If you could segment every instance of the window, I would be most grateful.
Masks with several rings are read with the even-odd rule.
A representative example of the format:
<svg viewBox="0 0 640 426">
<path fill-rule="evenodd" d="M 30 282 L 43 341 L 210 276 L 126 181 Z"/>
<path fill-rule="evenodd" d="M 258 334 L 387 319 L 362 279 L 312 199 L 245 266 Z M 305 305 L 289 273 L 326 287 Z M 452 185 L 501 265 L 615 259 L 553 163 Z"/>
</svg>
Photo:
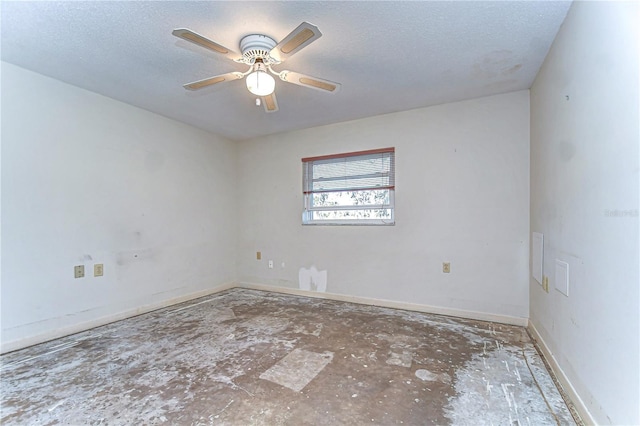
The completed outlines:
<svg viewBox="0 0 640 426">
<path fill-rule="evenodd" d="M 394 148 L 372 150 L 307 158 L 303 158 L 303 183 L 304 203 L 302 224 L 394 225 L 395 154 Z"/>
</svg>

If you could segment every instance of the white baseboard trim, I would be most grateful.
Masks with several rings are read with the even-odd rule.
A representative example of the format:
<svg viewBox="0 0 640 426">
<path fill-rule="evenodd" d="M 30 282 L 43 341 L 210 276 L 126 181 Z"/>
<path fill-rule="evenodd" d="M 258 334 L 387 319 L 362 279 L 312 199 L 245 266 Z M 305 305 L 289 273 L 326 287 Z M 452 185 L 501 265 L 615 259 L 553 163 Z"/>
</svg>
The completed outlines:
<svg viewBox="0 0 640 426">
<path fill-rule="evenodd" d="M 146 305 L 133 309 L 123 311 L 58 329 L 53 330 L 19 339 L 0 344 L 0 353 L 2 354 L 71 335 L 114 322 L 146 313 L 184 302 L 216 293 L 236 287 L 235 283 L 231 282 L 217 286 L 213 288 L 199 291 Z"/>
<path fill-rule="evenodd" d="M 436 314 L 478 320 L 487 321 L 511 325 L 515 325 L 525 327 L 528 325 L 528 318 L 524 318 L 480 312 L 426 305 L 394 301 L 389 300 L 339 294 L 334 293 L 318 292 L 253 283 L 245 282 L 241 282 L 236 285 L 242 288 L 259 290 L 310 297 L 348 302 L 367 305 L 372 305 L 389 308 Z"/>
<path fill-rule="evenodd" d="M 530 320 L 527 327 L 532 336 L 536 341 L 543 354 L 545 359 L 551 368 L 566 395 L 571 401 L 585 425 L 597 425 L 596 422 L 564 372 L 544 340 L 532 322 Z"/>
<path fill-rule="evenodd" d="M 420 312 L 493 322 L 526 327 L 529 323 L 527 318 L 516 317 L 464 310 L 379 299 L 330 293 L 324 293 L 253 283 L 243 282 L 237 283 L 231 282 L 222 285 L 143 306 L 75 324 L 65 327 L 3 343 L 0 346 L 0 354 L 6 353 L 92 329 L 104 325 L 174 305 L 234 288 L 243 288 L 340 301 Z"/>
</svg>

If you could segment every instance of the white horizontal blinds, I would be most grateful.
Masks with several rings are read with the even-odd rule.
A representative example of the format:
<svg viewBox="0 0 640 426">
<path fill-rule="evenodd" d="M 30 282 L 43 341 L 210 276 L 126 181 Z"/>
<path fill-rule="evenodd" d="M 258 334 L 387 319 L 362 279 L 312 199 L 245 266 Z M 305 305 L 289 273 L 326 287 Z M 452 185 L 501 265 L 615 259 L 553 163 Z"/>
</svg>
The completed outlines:
<svg viewBox="0 0 640 426">
<path fill-rule="evenodd" d="M 385 189 L 395 189 L 395 164 L 394 147 L 374 150 L 307 158 L 302 159 L 304 168 L 303 189 L 306 194 L 312 193 Z"/>
</svg>

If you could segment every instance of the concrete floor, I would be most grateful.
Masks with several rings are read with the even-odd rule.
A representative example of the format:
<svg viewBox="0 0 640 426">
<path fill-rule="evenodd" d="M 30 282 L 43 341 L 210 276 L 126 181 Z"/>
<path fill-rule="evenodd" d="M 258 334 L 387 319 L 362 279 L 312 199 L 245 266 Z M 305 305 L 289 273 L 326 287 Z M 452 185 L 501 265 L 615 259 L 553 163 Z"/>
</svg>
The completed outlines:
<svg viewBox="0 0 640 426">
<path fill-rule="evenodd" d="M 1 356 L 1 421 L 2 425 L 71 424 L 285 425 L 360 425 L 364 424 L 447 425 L 570 425 L 575 423 L 525 330 L 519 327 L 361 305 L 248 290 L 235 289 Z"/>
</svg>

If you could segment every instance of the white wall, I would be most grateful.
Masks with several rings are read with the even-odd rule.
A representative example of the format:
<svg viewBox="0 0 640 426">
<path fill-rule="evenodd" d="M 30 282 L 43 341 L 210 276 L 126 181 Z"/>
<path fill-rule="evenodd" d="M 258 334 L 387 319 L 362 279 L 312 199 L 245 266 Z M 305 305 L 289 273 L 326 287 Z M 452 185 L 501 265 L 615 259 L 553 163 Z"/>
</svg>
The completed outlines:
<svg viewBox="0 0 640 426">
<path fill-rule="evenodd" d="M 640 362 L 639 343 L 639 269 L 638 220 L 639 162 L 638 33 L 639 3 L 609 2 L 574 2 L 531 91 L 531 231 L 544 232 L 545 240 L 544 274 L 549 276 L 551 290 L 547 295 L 535 281 L 530 280 L 531 320 L 596 422 L 600 424 L 640 424 L 639 405 Z M 569 298 L 554 290 L 556 258 L 568 262 L 570 279 Z"/>
<path fill-rule="evenodd" d="M 2 343 L 5 350 L 76 329 L 123 312 L 133 313 L 144 308 L 232 282 L 235 276 L 235 244 L 234 179 L 235 146 L 230 142 L 186 125 L 2 62 Z M 85 265 L 87 277 L 74 280 L 73 265 Z M 93 263 L 104 263 L 104 277 L 93 278 Z"/>
<path fill-rule="evenodd" d="M 327 292 L 348 295 L 405 302 L 524 318 L 528 317 L 529 179 L 529 92 L 514 93 L 397 113 L 257 139 L 239 144 L 238 272 L 239 281 L 297 288 L 299 268 L 315 267 L 328 273 Z M 301 157 L 386 147 L 396 146 L 396 226 L 302 226 Z M 451 274 L 442 274 L 442 262 L 451 262 Z M 267 269 L 268 259 L 275 260 L 275 269 Z M 262 251 L 263 261 L 256 260 L 256 251 Z"/>
</svg>

